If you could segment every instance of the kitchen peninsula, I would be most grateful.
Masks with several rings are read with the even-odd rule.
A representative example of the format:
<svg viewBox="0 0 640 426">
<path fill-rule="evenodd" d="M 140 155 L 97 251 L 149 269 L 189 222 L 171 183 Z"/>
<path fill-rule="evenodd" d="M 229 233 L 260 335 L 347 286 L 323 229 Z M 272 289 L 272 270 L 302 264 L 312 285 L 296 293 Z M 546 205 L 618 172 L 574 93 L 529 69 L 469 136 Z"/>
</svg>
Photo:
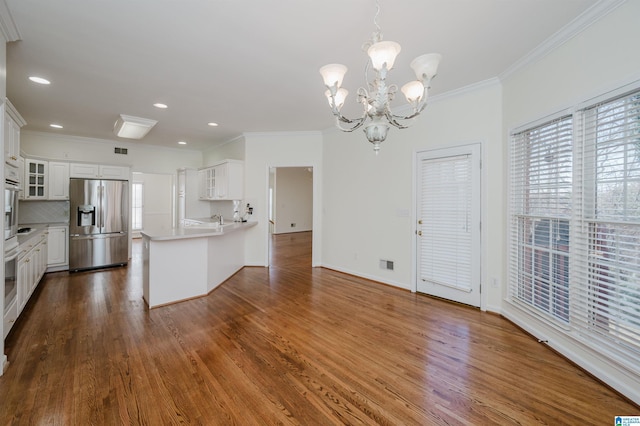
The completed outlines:
<svg viewBox="0 0 640 426">
<path fill-rule="evenodd" d="M 143 239 L 143 296 L 150 309 L 151 308 L 206 295 L 244 266 L 244 250 L 245 232 L 258 222 L 238 222 L 215 227 L 184 227 L 156 230 L 145 229 L 141 232 Z"/>
</svg>

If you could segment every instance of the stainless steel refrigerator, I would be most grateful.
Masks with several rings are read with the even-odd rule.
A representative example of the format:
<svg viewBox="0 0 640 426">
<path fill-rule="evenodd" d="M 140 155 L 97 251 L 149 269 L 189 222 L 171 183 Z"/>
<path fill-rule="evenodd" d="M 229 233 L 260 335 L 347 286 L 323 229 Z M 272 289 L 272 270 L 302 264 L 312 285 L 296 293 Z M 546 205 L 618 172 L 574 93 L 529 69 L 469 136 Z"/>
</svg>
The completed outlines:
<svg viewBox="0 0 640 426">
<path fill-rule="evenodd" d="M 127 264 L 128 258 L 129 191 L 127 181 L 71 178 L 70 184 L 69 259 L 69 271 L 75 271 Z"/>
</svg>

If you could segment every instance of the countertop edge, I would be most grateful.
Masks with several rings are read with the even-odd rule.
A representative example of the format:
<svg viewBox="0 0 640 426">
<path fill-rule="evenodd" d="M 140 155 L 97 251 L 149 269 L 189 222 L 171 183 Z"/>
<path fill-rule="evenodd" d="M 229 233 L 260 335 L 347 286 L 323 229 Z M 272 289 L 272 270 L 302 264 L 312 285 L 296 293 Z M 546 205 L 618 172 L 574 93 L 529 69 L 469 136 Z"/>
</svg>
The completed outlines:
<svg viewBox="0 0 640 426">
<path fill-rule="evenodd" d="M 257 225 L 258 222 L 253 221 L 251 222 L 246 222 L 229 224 L 223 226 L 222 230 L 218 229 L 213 229 L 189 227 L 181 227 L 168 229 L 150 230 L 143 230 L 139 233 L 144 237 L 152 241 L 163 241 L 187 239 L 198 238 L 205 238 L 226 235 L 239 231 L 248 229 Z"/>
</svg>

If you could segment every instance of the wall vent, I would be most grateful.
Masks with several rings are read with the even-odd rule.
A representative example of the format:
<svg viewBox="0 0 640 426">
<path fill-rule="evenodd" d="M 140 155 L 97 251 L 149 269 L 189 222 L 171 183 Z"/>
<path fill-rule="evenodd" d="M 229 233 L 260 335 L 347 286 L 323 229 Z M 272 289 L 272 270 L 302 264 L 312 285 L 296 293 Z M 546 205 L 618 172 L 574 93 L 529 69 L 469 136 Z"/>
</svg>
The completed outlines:
<svg viewBox="0 0 640 426">
<path fill-rule="evenodd" d="M 123 148 L 115 147 L 114 151 L 116 155 L 117 154 L 121 154 L 126 155 L 128 154 L 128 150 L 127 148 Z"/>
<path fill-rule="evenodd" d="M 381 269 L 390 270 L 394 270 L 394 261 L 384 260 L 381 259 L 379 263 Z"/>
</svg>

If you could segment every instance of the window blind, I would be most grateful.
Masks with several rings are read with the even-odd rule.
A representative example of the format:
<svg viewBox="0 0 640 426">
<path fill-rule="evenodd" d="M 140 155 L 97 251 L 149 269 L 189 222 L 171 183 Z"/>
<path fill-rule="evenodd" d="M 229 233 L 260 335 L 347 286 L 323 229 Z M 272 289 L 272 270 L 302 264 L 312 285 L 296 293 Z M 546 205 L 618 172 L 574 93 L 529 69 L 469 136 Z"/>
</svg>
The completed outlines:
<svg viewBox="0 0 640 426">
<path fill-rule="evenodd" d="M 583 124 L 583 147 L 581 155 L 581 178 L 577 183 L 581 197 L 578 215 L 575 244 L 575 287 L 572 313 L 573 323 L 586 343 L 614 357 L 623 359 L 640 371 L 637 360 L 640 355 L 640 92 L 635 92 L 588 108 L 581 112 Z"/>
<path fill-rule="evenodd" d="M 423 224 L 421 229 L 426 237 L 420 239 L 421 249 L 420 279 L 447 286 L 465 290 L 471 289 L 472 237 L 471 227 L 472 185 L 471 181 L 472 167 L 470 154 L 449 157 L 423 160 L 420 165 L 421 181 L 430 183 L 423 186 L 420 209 Z"/>
<path fill-rule="evenodd" d="M 510 157 L 510 297 L 556 321 L 569 322 L 569 221 L 571 217 L 572 195 L 572 116 L 566 116 L 511 136 Z"/>
</svg>

